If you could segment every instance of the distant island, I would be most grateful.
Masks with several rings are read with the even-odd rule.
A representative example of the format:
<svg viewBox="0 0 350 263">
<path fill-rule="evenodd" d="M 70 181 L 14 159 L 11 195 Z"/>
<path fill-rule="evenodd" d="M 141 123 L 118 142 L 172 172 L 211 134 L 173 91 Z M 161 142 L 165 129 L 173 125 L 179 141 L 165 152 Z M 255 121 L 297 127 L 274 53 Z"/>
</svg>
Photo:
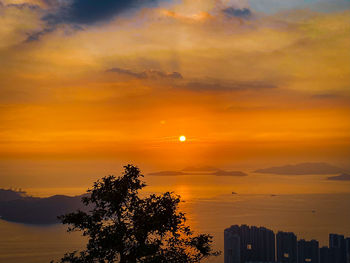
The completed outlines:
<svg viewBox="0 0 350 263">
<path fill-rule="evenodd" d="M 213 174 L 211 175 L 220 176 L 247 176 L 249 175 L 245 173 L 240 171 L 229 171 L 219 170 L 210 174 Z"/>
<path fill-rule="evenodd" d="M 313 162 L 309 162 L 307 163 L 301 163 L 297 164 L 289 165 L 278 166 L 255 170 L 254 172 L 257 173 L 271 174 L 282 175 L 323 175 L 336 174 L 345 172 L 345 169 L 340 168 L 327 163 L 319 162 L 311 163 Z"/>
<path fill-rule="evenodd" d="M 26 192 L 21 190 L 5 189 L 0 189 L 0 202 L 4 202 L 13 200 L 20 199 L 26 196 Z"/>
<path fill-rule="evenodd" d="M 346 173 L 342 174 L 341 175 L 328 177 L 327 180 L 338 181 L 350 181 L 350 174 L 344 174 Z"/>
<path fill-rule="evenodd" d="M 217 168 L 210 166 L 203 166 L 201 167 L 187 167 L 183 169 L 180 171 L 164 171 L 154 172 L 148 173 L 148 175 L 153 176 L 174 176 L 193 175 L 202 175 L 223 176 L 247 176 L 249 175 L 241 171 L 228 171 Z"/>
<path fill-rule="evenodd" d="M 82 196 L 71 197 L 62 195 L 57 195 L 46 198 L 41 198 L 28 196 L 25 192 L 21 192 L 9 189 L 0 189 L 0 219 L 12 222 L 31 224 L 53 224 L 59 222 L 57 216 L 74 211 L 78 209 L 82 209 L 83 207 L 81 200 Z"/>
<path fill-rule="evenodd" d="M 190 174 L 185 172 L 179 171 L 160 171 L 158 172 L 153 172 L 148 174 L 148 175 L 155 176 L 176 176 L 182 175 L 186 175 Z"/>
</svg>

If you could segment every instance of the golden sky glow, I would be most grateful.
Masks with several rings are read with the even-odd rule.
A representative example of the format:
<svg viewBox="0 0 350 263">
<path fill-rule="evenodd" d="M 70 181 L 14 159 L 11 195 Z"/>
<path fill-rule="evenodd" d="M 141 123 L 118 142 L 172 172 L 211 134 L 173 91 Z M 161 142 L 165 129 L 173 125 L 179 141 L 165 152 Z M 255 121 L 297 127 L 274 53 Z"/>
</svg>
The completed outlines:
<svg viewBox="0 0 350 263">
<path fill-rule="evenodd" d="M 49 1 L 2 1 L 0 7 L 0 159 L 22 160 L 29 158 L 113 158 L 121 162 L 131 160 L 137 163 L 151 163 L 152 167 L 184 164 L 194 159 L 198 163 L 211 163 L 229 166 L 237 160 L 244 161 L 256 158 L 280 158 L 295 160 L 328 160 L 346 165 L 350 154 L 350 18 L 349 1 L 295 1 L 295 6 L 266 0 L 265 9 L 255 1 L 224 1 L 206 0 L 166 1 L 156 6 L 146 6 L 104 21 L 86 24 L 59 23 L 52 29 L 43 18 L 51 9 Z M 188 138 L 185 144 L 180 142 L 182 133 Z"/>
</svg>

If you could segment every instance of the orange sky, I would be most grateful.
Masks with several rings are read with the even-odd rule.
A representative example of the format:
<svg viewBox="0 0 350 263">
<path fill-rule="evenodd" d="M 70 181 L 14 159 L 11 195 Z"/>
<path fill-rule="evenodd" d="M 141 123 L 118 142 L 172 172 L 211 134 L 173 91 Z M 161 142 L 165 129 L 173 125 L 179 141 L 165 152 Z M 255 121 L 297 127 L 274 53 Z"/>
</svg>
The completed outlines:
<svg viewBox="0 0 350 263">
<path fill-rule="evenodd" d="M 15 1 L 5 0 L 0 7 L 0 157 L 4 173 L 11 173 L 9 161 L 77 159 L 113 159 L 120 163 L 131 161 L 154 167 L 178 167 L 190 163 L 208 163 L 230 167 L 239 162 L 252 162 L 257 159 L 273 162 L 294 161 L 329 161 L 347 166 L 350 155 L 350 96 L 349 92 L 350 74 L 350 2 L 338 0 L 333 2 L 349 8 L 331 8 L 327 1 L 312 1 L 314 5 L 304 7 L 304 1 L 297 1 L 300 5 L 264 11 L 253 1 L 168 1 L 164 4 L 141 8 L 125 15 L 115 16 L 107 21 L 79 25 L 80 30 L 68 23 L 57 24 L 51 32 L 42 17 L 49 8 L 46 1 Z M 229 16 L 220 11 L 233 6 L 238 10 L 250 9 L 249 17 Z M 41 31 L 37 40 L 28 41 L 28 36 Z M 179 135 L 186 135 L 187 140 L 184 144 L 178 141 Z M 27 3 L 36 4 L 37 8 L 30 7 Z"/>
</svg>

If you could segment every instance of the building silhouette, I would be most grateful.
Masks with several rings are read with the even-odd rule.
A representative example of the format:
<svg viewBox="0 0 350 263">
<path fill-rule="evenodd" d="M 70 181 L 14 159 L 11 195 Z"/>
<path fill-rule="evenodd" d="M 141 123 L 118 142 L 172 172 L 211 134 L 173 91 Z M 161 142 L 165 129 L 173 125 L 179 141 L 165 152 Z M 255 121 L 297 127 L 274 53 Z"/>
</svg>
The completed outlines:
<svg viewBox="0 0 350 263">
<path fill-rule="evenodd" d="M 334 250 L 333 254 L 334 252 L 333 262 L 336 263 L 347 263 L 346 246 L 346 241 L 343 235 L 334 234 L 330 234 L 329 237 L 329 248 L 333 249 Z"/>
<path fill-rule="evenodd" d="M 325 246 L 319 248 L 319 242 L 316 240 L 307 241 L 303 239 L 298 241 L 296 235 L 291 232 L 284 232 L 280 231 L 275 235 L 273 231 L 263 227 L 250 226 L 244 225 L 234 225 L 224 230 L 224 262 L 227 263 L 312 263 L 350 263 L 350 238 L 346 238 L 342 235 L 334 234 L 329 234 L 329 247 Z"/>
<path fill-rule="evenodd" d="M 235 263 L 258 262 L 275 262 L 275 236 L 273 231 L 262 227 L 258 227 L 254 226 L 250 227 L 246 225 L 239 226 L 235 225 L 229 228 L 225 229 L 225 244 L 224 248 L 225 252 L 225 263 Z M 239 256 L 231 255 L 235 251 L 239 251 Z"/>
<path fill-rule="evenodd" d="M 350 263 L 350 238 L 346 238 L 345 241 L 345 246 L 346 248 L 345 247 L 346 253 L 347 263 Z"/>
<path fill-rule="evenodd" d="M 330 248 L 326 246 L 320 248 L 320 263 L 331 263 L 335 262 L 336 254 L 336 250 L 334 248 Z"/>
<path fill-rule="evenodd" d="M 231 228 L 227 228 L 224 232 L 224 262 L 231 263 L 239 263 L 241 262 L 240 249 L 240 238 L 239 234 L 235 230 Z"/>
<path fill-rule="evenodd" d="M 285 232 L 279 231 L 281 232 L 278 232 L 276 237 L 277 243 L 277 261 L 283 263 L 296 263 L 297 261 L 297 238 L 295 234 L 291 232 Z"/>
<path fill-rule="evenodd" d="M 307 241 L 306 241 L 303 239 L 298 241 L 298 248 L 297 252 L 298 258 L 298 263 L 309 263 L 307 262 L 314 263 L 319 263 L 319 242 L 315 240 Z"/>
</svg>

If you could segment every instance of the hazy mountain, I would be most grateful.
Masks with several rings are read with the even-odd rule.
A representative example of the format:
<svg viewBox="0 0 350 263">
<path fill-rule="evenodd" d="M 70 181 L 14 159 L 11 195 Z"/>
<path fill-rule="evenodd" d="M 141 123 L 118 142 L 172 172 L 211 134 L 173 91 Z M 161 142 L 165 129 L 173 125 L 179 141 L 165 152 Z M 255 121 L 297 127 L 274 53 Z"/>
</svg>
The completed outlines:
<svg viewBox="0 0 350 263">
<path fill-rule="evenodd" d="M 213 174 L 211 175 L 220 176 L 247 176 L 247 174 L 243 172 L 239 171 L 229 171 L 219 170 L 210 174 Z"/>
<path fill-rule="evenodd" d="M 192 175 L 203 175 L 222 176 L 247 176 L 247 174 L 243 172 L 239 171 L 227 171 L 219 169 L 213 170 L 215 171 L 209 170 L 200 170 L 202 168 L 197 168 L 198 170 L 196 171 L 191 171 L 185 172 L 187 168 L 186 168 L 181 171 L 163 171 L 150 173 L 147 175 L 158 176 L 173 176 Z"/>
<path fill-rule="evenodd" d="M 350 181 L 350 174 L 341 174 L 341 175 L 329 177 L 327 178 L 328 180 L 339 181 Z"/>
<path fill-rule="evenodd" d="M 52 224 L 58 222 L 57 216 L 70 212 L 72 212 L 78 209 L 83 209 L 83 205 L 81 201 L 81 196 L 72 197 L 60 195 L 56 195 L 51 197 L 46 198 L 26 197 L 21 196 L 17 199 L 5 200 L 0 201 L 0 215 L 1 219 L 8 221 L 21 223 L 38 224 Z"/>
<path fill-rule="evenodd" d="M 174 176 L 185 175 L 189 174 L 184 172 L 178 171 L 161 171 L 157 172 L 153 172 L 148 174 L 148 175 L 155 176 Z"/>
<path fill-rule="evenodd" d="M 344 172 L 344 169 L 325 163 L 320 162 L 318 163 L 301 163 L 292 165 L 288 165 L 272 167 L 269 168 L 259 169 L 253 172 L 260 173 L 276 174 L 281 175 L 314 175 L 331 174 L 335 174 Z"/>
<path fill-rule="evenodd" d="M 7 201 L 9 201 L 19 199 L 25 197 L 25 195 L 26 193 L 22 191 L 18 191 L 10 189 L 0 189 L 0 202 Z"/>
</svg>

